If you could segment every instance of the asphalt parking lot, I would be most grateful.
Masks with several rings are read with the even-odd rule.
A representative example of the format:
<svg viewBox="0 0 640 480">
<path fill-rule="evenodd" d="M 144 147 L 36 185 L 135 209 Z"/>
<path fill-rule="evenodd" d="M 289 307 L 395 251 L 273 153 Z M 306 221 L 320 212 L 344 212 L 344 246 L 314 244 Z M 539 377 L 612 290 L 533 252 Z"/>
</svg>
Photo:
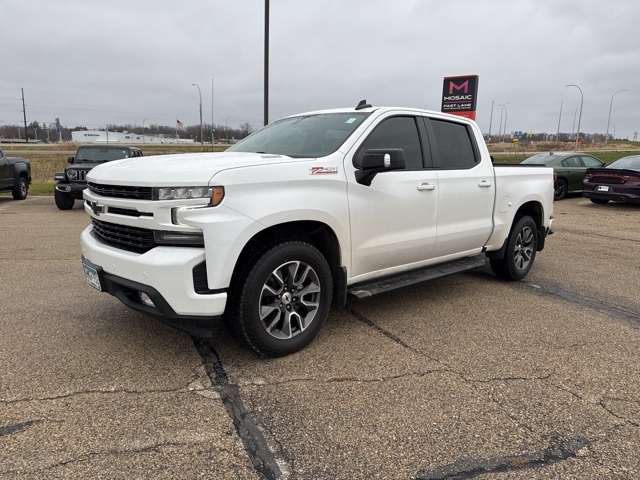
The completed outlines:
<svg viewBox="0 0 640 480">
<path fill-rule="evenodd" d="M 347 309 L 333 312 L 319 337 L 306 350 L 282 359 L 264 359 L 240 348 L 223 329 L 210 341 L 196 340 L 126 308 L 117 299 L 86 286 L 80 262 L 79 233 L 90 222 L 78 201 L 72 211 L 58 211 L 52 197 L 31 197 L 21 202 L 3 194 L 0 207 L 0 479 L 39 478 L 422 479 L 468 478 L 515 479 L 638 479 L 640 471 L 640 206 L 614 204 L 595 205 L 577 196 L 555 203 L 555 231 L 527 279 L 512 284 L 499 281 L 486 270 L 460 274 L 363 301 L 350 300 Z"/>
</svg>

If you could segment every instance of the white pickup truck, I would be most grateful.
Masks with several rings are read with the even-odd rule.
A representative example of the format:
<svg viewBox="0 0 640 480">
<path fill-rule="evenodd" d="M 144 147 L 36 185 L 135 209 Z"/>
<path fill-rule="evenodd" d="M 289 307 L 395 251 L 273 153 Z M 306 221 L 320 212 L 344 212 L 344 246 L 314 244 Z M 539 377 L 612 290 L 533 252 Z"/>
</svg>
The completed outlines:
<svg viewBox="0 0 640 480">
<path fill-rule="evenodd" d="M 222 153 L 197 153 L 117 160 L 95 167 L 88 175 L 88 189 L 84 190 L 85 208 L 92 222 L 81 234 L 83 265 L 88 283 L 99 290 L 110 293 L 131 308 L 155 316 L 171 326 L 196 336 L 211 336 L 221 320 L 243 344 L 266 356 L 279 356 L 297 351 L 313 340 L 326 319 L 331 306 L 344 307 L 348 293 L 361 298 L 436 277 L 482 266 L 488 256 L 493 273 L 506 280 L 520 280 L 527 274 L 551 229 L 554 191 L 552 169 L 541 166 L 494 166 L 477 124 L 459 116 L 406 108 L 375 108 L 361 101 L 358 107 L 305 113 L 275 121 Z"/>
</svg>

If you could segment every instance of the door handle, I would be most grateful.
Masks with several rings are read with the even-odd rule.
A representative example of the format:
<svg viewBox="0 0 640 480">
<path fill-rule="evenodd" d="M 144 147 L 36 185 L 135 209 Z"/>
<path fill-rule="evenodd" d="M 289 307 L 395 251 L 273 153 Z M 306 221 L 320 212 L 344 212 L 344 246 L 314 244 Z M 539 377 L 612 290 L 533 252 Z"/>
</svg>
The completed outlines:
<svg viewBox="0 0 640 480">
<path fill-rule="evenodd" d="M 487 188 L 492 186 L 492 183 L 487 181 L 488 180 L 483 180 L 478 183 L 479 188 L 480 187 L 483 188 Z"/>
<path fill-rule="evenodd" d="M 422 183 L 417 186 L 417 190 L 419 191 L 430 190 L 430 191 L 435 190 L 435 186 L 434 184 L 426 183 Z"/>
</svg>

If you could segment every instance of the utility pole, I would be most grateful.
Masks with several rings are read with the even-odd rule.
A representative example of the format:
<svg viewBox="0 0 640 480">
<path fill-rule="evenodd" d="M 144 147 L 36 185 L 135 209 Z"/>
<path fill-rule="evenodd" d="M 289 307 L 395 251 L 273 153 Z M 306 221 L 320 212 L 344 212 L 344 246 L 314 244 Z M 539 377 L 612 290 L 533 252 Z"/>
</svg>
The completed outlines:
<svg viewBox="0 0 640 480">
<path fill-rule="evenodd" d="M 27 128 L 26 113 L 24 95 L 24 90 L 25 89 L 21 88 L 22 94 L 23 113 L 24 123 L 25 135 L 26 143 L 28 143 L 28 133 Z"/>
</svg>

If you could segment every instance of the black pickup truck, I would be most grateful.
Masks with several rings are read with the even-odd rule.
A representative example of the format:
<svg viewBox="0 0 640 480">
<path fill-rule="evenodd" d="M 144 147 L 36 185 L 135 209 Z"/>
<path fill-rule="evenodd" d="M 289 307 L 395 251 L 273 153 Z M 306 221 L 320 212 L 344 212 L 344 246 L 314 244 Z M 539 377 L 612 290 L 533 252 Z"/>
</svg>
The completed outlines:
<svg viewBox="0 0 640 480">
<path fill-rule="evenodd" d="M 29 185 L 31 184 L 31 173 L 29 160 L 18 157 L 6 157 L 3 151 L 0 148 L 0 193 L 11 191 L 14 199 L 18 200 L 22 200 L 27 197 Z"/>
<path fill-rule="evenodd" d="M 138 157 L 142 156 L 142 152 L 139 148 L 127 146 L 109 145 L 80 145 L 77 150 L 75 156 L 68 157 L 69 166 L 63 172 L 55 173 L 55 179 L 57 183 L 55 186 L 54 195 L 55 203 L 60 210 L 68 210 L 74 207 L 75 200 L 81 200 L 84 190 L 87 186 L 86 177 L 87 173 L 95 166 L 102 163 L 114 160 Z"/>
</svg>

